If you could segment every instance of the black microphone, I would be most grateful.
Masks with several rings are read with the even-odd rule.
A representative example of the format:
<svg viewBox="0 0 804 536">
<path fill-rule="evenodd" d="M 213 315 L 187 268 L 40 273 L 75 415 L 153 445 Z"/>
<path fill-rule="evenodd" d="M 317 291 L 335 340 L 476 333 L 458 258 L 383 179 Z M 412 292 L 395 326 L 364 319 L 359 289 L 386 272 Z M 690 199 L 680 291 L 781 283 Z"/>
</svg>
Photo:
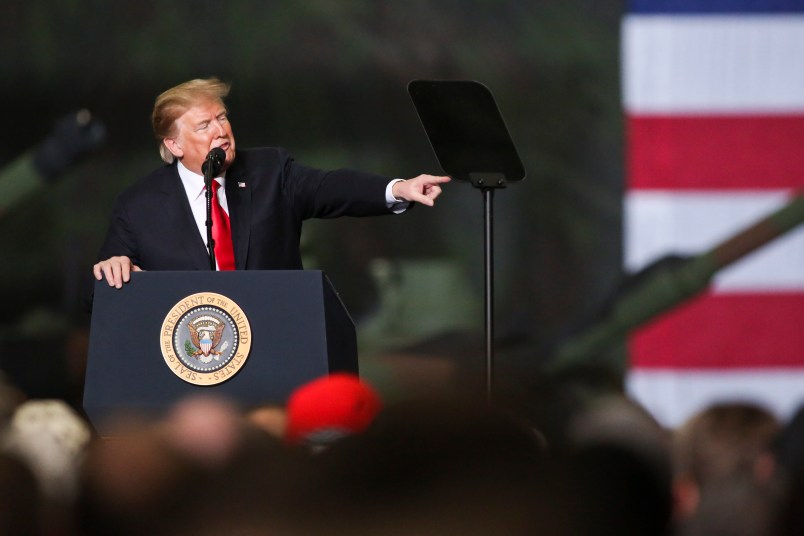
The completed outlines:
<svg viewBox="0 0 804 536">
<path fill-rule="evenodd" d="M 215 147 L 209 152 L 201 168 L 201 169 L 206 177 L 209 170 L 212 177 L 218 174 L 225 160 L 226 155 L 224 150 L 219 147 Z"/>
</svg>

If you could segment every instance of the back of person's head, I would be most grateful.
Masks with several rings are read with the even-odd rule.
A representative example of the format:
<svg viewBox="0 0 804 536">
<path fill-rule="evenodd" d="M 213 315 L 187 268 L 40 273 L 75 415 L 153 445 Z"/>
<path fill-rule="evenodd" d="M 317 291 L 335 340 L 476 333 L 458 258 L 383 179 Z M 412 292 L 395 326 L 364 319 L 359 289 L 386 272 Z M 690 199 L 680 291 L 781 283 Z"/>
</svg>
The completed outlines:
<svg viewBox="0 0 804 536">
<path fill-rule="evenodd" d="M 431 476 L 439 474 L 451 478 L 471 478 L 490 471 L 495 476 L 518 476 L 515 467 L 521 469 L 533 466 L 541 461 L 544 447 L 543 439 L 524 418 L 508 410 L 491 405 L 482 400 L 473 401 L 460 397 L 438 398 L 434 397 L 403 401 L 388 408 L 378 416 L 370 432 L 372 438 L 394 453 L 394 459 L 401 462 L 407 458 L 413 465 L 405 470 L 401 477 L 408 475 L 419 466 L 432 469 Z"/>
<path fill-rule="evenodd" d="M 782 500 L 777 512 L 774 529 L 777 536 L 799 536 L 804 533 L 804 465 L 797 467 L 794 471 L 790 471 L 786 476 L 786 483 Z"/>
<path fill-rule="evenodd" d="M 585 408 L 576 412 L 568 426 L 568 443 L 575 449 L 592 445 L 609 445 L 618 446 L 635 454 L 654 467 L 656 472 L 669 479 L 671 471 L 671 434 L 642 406 L 622 395 L 607 395 L 593 398 Z"/>
<path fill-rule="evenodd" d="M 25 395 L 8 380 L 4 373 L 0 370 L 0 426 L 4 427 L 9 423 L 13 416 L 16 409 L 21 403 L 25 401 Z"/>
<path fill-rule="evenodd" d="M 593 534 L 603 536 L 632 536 L 649 535 L 660 536 L 670 533 L 672 521 L 672 494 L 668 481 L 659 475 L 653 463 L 647 458 L 621 444 L 601 442 L 585 444 L 572 451 L 565 451 L 554 458 L 546 485 L 542 489 L 541 499 L 554 517 L 554 521 L 568 534 L 577 535 Z"/>
<path fill-rule="evenodd" d="M 41 505 L 39 489 L 35 475 L 25 463 L 13 456 L 0 452 L 0 506 L 0 535 L 18 535 L 22 536 L 38 534 L 41 528 L 38 522 L 41 515 Z"/>
<path fill-rule="evenodd" d="M 735 474 L 717 480 L 708 484 L 706 492 L 702 494 L 693 515 L 686 519 L 680 519 L 675 534 L 679 536 L 710 536 L 714 535 L 735 536 L 770 536 L 772 524 L 777 506 L 777 498 L 775 490 L 758 482 L 750 474 Z"/>
<path fill-rule="evenodd" d="M 674 432 L 674 478 L 675 518 L 681 530 L 700 535 L 715 527 L 721 527 L 725 530 L 742 530 L 750 525 L 764 526 L 765 514 L 772 499 L 771 480 L 773 473 L 772 445 L 780 429 L 780 424 L 774 415 L 762 407 L 748 402 L 726 402 L 713 405 L 694 415 Z M 739 517 L 752 510 L 757 510 L 751 521 L 740 522 Z"/>
<path fill-rule="evenodd" d="M 780 471 L 793 474 L 798 472 L 804 470 L 804 405 L 801 405 L 789 420 L 783 427 L 774 443 L 773 450 L 776 463 Z"/>
<path fill-rule="evenodd" d="M 540 437 L 523 418 L 481 402 L 470 403 L 455 399 L 419 399 L 396 402 L 385 408 L 364 433 L 347 438 L 334 445 L 319 457 L 323 470 L 321 482 L 331 488 L 330 501 L 339 516 L 346 512 L 353 514 L 342 518 L 352 520 L 351 530 L 371 534 L 459 533 L 464 534 L 530 534 L 539 520 L 534 517 L 534 491 L 544 455 L 544 446 Z"/>
<path fill-rule="evenodd" d="M 557 516 L 563 516 L 565 525 L 570 534 L 590 534 L 626 536 L 647 534 L 660 535 L 669 533 L 672 516 L 672 490 L 669 434 L 644 408 L 620 395 L 595 397 L 581 410 L 577 411 L 567 428 L 567 447 L 557 452 L 554 470 L 551 474 L 553 493 L 545 498 L 553 504 Z"/>
<path fill-rule="evenodd" d="M 801 405 L 796 411 L 783 428 L 775 441 L 773 449 L 775 461 L 775 472 L 781 491 L 781 498 L 776 520 L 775 533 L 779 536 L 796 536 L 804 534 L 804 405 Z"/>
<path fill-rule="evenodd" d="M 159 149 L 162 159 L 170 165 L 176 159 L 161 141 L 176 134 L 175 127 L 176 120 L 184 114 L 190 108 L 199 103 L 210 101 L 223 103 L 223 99 L 228 95 L 231 86 L 217 78 L 213 77 L 206 79 L 194 79 L 178 85 L 165 91 L 158 96 L 155 102 L 152 114 L 152 125 L 154 133 L 159 143 Z"/>
<path fill-rule="evenodd" d="M 674 453 L 676 474 L 689 478 L 702 488 L 712 482 L 740 474 L 752 474 L 756 469 L 756 463 L 760 456 L 769 453 L 772 444 L 780 429 L 780 424 L 775 416 L 767 410 L 752 403 L 734 402 L 715 404 L 694 415 L 674 433 Z"/>
<path fill-rule="evenodd" d="M 88 423 L 74 410 L 61 400 L 37 400 L 31 399 L 18 406 L 3 438 L 3 447 L 6 451 L 14 454 L 27 463 L 37 478 L 42 492 L 52 500 L 70 503 L 73 499 L 76 491 L 79 467 L 91 438 L 91 433 Z"/>
</svg>

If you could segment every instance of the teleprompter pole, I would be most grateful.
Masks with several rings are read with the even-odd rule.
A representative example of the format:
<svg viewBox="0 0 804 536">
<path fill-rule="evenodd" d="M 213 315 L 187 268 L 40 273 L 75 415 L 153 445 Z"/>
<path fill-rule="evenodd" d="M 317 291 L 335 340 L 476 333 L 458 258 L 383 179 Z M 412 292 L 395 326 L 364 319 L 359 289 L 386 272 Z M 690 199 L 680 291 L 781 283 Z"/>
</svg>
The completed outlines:
<svg viewBox="0 0 804 536">
<path fill-rule="evenodd" d="M 494 188 L 482 188 L 484 203 L 484 238 L 485 292 L 485 348 L 486 370 L 486 391 L 487 399 L 490 403 L 492 398 L 494 373 L 494 277 L 493 254 L 493 206 Z"/>
<path fill-rule="evenodd" d="M 484 207 L 483 211 L 484 217 L 484 303 L 485 337 L 485 357 L 486 393 L 487 401 L 492 402 L 494 387 L 494 264 L 493 260 L 494 254 L 494 230 L 493 226 L 494 218 L 494 190 L 506 187 L 506 181 L 503 175 L 496 173 L 470 173 L 469 178 L 472 185 L 482 192 Z"/>
</svg>

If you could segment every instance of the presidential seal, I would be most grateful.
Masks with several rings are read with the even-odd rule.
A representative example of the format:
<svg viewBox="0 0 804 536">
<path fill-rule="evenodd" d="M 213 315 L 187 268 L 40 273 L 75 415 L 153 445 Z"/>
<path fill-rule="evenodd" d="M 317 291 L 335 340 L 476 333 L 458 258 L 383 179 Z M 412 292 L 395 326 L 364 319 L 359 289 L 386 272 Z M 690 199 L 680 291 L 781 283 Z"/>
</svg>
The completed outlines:
<svg viewBox="0 0 804 536">
<path fill-rule="evenodd" d="M 245 314 L 236 303 L 227 297 L 216 293 L 202 292 L 187 297 L 178 302 L 166 316 L 161 329 L 161 350 L 167 366 L 180 378 L 192 384 L 206 386 L 218 384 L 231 378 L 239 372 L 248 357 L 251 345 L 251 329 Z"/>
</svg>

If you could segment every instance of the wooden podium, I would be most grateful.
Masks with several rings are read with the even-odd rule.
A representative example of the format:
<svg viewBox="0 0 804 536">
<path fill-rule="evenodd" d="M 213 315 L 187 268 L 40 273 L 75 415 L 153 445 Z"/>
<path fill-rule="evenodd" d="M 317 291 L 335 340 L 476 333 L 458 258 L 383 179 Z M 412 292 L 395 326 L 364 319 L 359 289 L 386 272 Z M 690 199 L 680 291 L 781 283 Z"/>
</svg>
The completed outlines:
<svg viewBox="0 0 804 536">
<path fill-rule="evenodd" d="M 177 272 L 133 272 L 130 282 L 121 289 L 110 288 L 105 281 L 96 282 L 84 395 L 84 408 L 91 422 L 102 437 L 108 429 L 107 418 L 123 413 L 157 417 L 182 397 L 205 393 L 226 397 L 245 408 L 265 403 L 283 403 L 296 387 L 313 379 L 337 371 L 358 372 L 356 335 L 353 321 L 323 271 L 287 271 Z"/>
</svg>

